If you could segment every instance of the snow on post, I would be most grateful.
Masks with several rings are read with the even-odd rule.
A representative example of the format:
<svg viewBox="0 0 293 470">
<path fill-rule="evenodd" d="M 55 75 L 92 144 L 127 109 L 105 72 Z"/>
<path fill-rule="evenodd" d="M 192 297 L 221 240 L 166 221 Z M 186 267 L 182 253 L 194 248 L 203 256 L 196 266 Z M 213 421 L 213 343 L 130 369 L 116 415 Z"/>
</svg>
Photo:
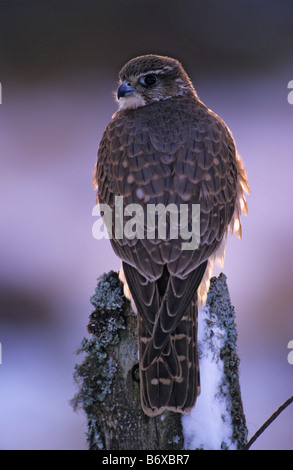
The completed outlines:
<svg viewBox="0 0 293 470">
<path fill-rule="evenodd" d="M 225 275 L 221 273 L 219 277 L 212 278 L 205 308 L 199 311 L 198 342 L 201 385 L 201 393 L 193 410 L 187 415 L 182 418 L 185 449 L 224 450 L 242 449 L 247 441 L 247 431 L 240 390 L 238 369 L 239 363 L 237 352 L 237 337 L 234 308 L 231 304 Z"/>
</svg>

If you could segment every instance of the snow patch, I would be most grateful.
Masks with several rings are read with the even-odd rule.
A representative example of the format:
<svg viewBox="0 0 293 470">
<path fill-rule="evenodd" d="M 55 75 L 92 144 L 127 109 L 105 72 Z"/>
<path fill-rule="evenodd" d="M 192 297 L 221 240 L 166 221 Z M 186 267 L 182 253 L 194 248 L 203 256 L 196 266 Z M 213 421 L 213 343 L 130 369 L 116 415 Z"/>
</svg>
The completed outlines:
<svg viewBox="0 0 293 470">
<path fill-rule="evenodd" d="M 230 411 L 231 407 L 227 384 L 225 384 L 224 364 L 220 357 L 220 350 L 224 345 L 226 334 L 224 329 L 219 326 L 213 317 L 211 321 L 210 309 L 207 305 L 201 310 L 199 310 L 198 342 L 201 388 L 201 393 L 197 400 L 196 404 L 191 413 L 182 417 L 182 421 L 184 440 L 185 444 L 183 449 L 190 450 L 198 449 L 213 450 L 227 449 L 231 450 L 237 448 L 232 438 L 233 430 Z"/>
</svg>

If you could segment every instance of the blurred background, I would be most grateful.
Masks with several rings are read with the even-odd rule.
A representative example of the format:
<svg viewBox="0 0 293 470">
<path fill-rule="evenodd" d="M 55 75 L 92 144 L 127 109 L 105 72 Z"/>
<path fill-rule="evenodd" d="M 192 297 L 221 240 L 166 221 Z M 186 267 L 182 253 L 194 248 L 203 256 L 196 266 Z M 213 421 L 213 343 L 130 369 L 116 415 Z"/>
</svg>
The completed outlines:
<svg viewBox="0 0 293 470">
<path fill-rule="evenodd" d="M 92 236 L 94 193 L 91 185 L 97 150 L 104 128 L 117 108 L 112 94 L 116 87 L 118 71 L 130 58 L 147 53 L 163 54 L 179 59 L 191 77 L 201 99 L 223 118 L 232 131 L 248 172 L 251 191 L 248 201 L 250 215 L 243 220 L 243 240 L 229 238 L 224 270 L 237 316 L 242 396 L 250 437 L 293 392 L 293 366 L 288 363 L 288 342 L 293 339 L 293 268 L 292 264 L 293 234 L 292 206 L 293 196 L 293 106 L 288 103 L 288 82 L 293 79 L 293 3 L 281 1 L 110 0 L 82 1 L 9 1 L 0 2 L 0 81 L 2 85 L 2 102 L 0 109 L 0 340 L 2 347 L 2 363 L 0 367 L 0 449 L 86 449 L 86 418 L 82 412 L 74 413 L 69 402 L 77 391 L 73 381 L 74 364 L 80 360 L 74 354 L 87 332 L 86 327 L 92 309 L 89 299 L 94 292 L 97 277 L 111 269 L 118 270 L 120 265 L 107 240 L 97 241 Z M 292 421 L 293 407 L 286 410 L 254 444 L 253 449 L 293 449 Z"/>
</svg>

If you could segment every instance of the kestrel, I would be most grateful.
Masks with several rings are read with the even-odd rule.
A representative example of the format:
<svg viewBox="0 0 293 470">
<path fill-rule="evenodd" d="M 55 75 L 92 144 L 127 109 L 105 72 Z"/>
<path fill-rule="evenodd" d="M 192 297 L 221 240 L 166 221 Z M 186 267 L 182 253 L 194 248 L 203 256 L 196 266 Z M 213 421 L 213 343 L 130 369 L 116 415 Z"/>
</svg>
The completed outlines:
<svg viewBox="0 0 293 470">
<path fill-rule="evenodd" d="M 249 191 L 247 176 L 230 131 L 223 121 L 199 99 L 190 79 L 180 63 L 172 58 L 155 55 L 145 55 L 131 60 L 120 70 L 117 97 L 119 108 L 106 128 L 99 146 L 97 165 L 94 171 L 94 185 L 97 189 L 97 202 L 108 205 L 115 212 L 115 202 L 118 196 L 123 197 L 123 209 L 134 203 L 146 213 L 149 205 L 180 208 L 182 204 L 200 205 L 200 243 L 193 249 L 182 249 L 182 237 L 171 237 L 171 214 L 167 213 L 165 221 L 166 237 L 148 236 L 149 227 L 145 226 L 145 237 L 130 237 L 123 234 L 115 237 L 115 225 L 118 221 L 116 213 L 111 222 L 113 226 L 111 243 L 115 253 L 122 261 L 123 274 L 137 312 L 139 343 L 139 360 L 142 408 L 147 415 L 155 416 L 167 409 L 185 414 L 190 412 L 200 392 L 200 386 L 197 344 L 197 324 L 198 308 L 205 302 L 214 263 L 224 257 L 226 236 L 229 229 L 241 235 L 240 214 L 248 211 L 244 193 Z M 191 209 L 188 213 L 188 229 L 192 227 L 192 214 Z"/>
</svg>

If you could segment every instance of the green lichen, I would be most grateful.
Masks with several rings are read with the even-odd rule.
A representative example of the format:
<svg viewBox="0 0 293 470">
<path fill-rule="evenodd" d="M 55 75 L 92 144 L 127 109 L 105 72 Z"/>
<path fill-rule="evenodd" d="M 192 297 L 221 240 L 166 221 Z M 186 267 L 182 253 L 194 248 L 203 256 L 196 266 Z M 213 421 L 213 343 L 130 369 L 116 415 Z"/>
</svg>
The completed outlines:
<svg viewBox="0 0 293 470">
<path fill-rule="evenodd" d="M 91 302 L 97 310 L 98 312 L 102 311 L 114 311 L 118 310 L 122 311 L 125 300 L 123 296 L 121 284 L 118 278 L 118 274 L 113 271 L 108 272 L 110 273 L 105 273 L 98 279 L 98 283 L 95 289 L 95 294 L 90 298 Z"/>
<path fill-rule="evenodd" d="M 118 331 L 125 328 L 125 321 L 123 316 L 123 312 L 125 308 L 126 300 L 123 294 L 123 290 L 122 285 L 116 272 L 111 271 L 104 274 L 98 279 L 98 283 L 95 289 L 95 294 L 89 299 L 95 308 L 90 317 L 90 321 L 88 327 L 89 332 L 99 338 L 102 343 L 106 346 L 109 344 L 116 344 L 119 339 Z"/>
<path fill-rule="evenodd" d="M 94 310 L 90 317 L 88 328 L 93 337 L 83 339 L 79 351 L 84 357 L 82 363 L 76 366 L 74 375 L 79 390 L 73 400 L 74 407 L 83 409 L 88 419 L 87 441 L 90 450 L 153 450 L 164 449 L 181 450 L 183 446 L 181 415 L 176 413 L 168 412 L 161 416 L 151 418 L 145 415 L 141 407 L 138 362 L 137 318 L 123 294 L 123 287 L 118 278 L 118 273 L 111 271 L 100 278 L 91 300 Z"/>
<path fill-rule="evenodd" d="M 83 408 L 88 417 L 88 430 L 87 437 L 91 449 L 104 449 L 103 434 L 99 424 L 98 416 L 103 415 L 103 404 L 107 395 L 111 394 L 112 384 L 113 379 L 117 370 L 117 362 L 114 357 L 110 354 L 111 347 L 115 346 L 119 341 L 119 331 L 125 329 L 125 320 L 123 316 L 126 301 L 123 295 L 122 286 L 118 278 L 118 274 L 112 271 L 105 274 L 99 278 L 95 293 L 90 300 L 95 309 L 91 315 L 88 330 L 94 337 L 82 339 L 78 354 L 84 354 L 84 359 L 82 363 L 75 366 L 74 378 L 79 387 L 79 391 L 75 396 L 72 402 L 74 409 Z"/>
</svg>

